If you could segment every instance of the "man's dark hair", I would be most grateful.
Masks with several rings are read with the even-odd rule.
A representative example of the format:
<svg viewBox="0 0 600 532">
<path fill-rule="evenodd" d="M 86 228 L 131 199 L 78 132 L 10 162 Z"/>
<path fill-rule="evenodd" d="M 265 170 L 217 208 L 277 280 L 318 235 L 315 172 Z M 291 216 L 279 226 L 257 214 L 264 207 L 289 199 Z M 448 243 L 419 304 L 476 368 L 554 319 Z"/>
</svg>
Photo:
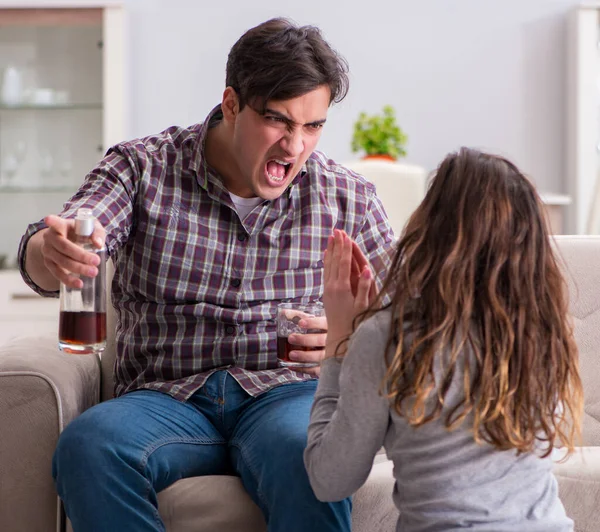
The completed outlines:
<svg viewBox="0 0 600 532">
<path fill-rule="evenodd" d="M 285 18 L 273 18 L 249 30 L 234 44 L 229 53 L 226 70 L 226 85 L 232 87 L 238 95 L 240 110 L 248 103 L 259 112 L 263 112 L 268 101 L 273 100 L 278 101 L 290 99 L 303 95 L 326 84 L 331 90 L 330 104 L 340 102 L 347 94 L 349 83 L 347 62 L 326 42 L 318 28 L 313 26 L 299 26 Z"/>
</svg>

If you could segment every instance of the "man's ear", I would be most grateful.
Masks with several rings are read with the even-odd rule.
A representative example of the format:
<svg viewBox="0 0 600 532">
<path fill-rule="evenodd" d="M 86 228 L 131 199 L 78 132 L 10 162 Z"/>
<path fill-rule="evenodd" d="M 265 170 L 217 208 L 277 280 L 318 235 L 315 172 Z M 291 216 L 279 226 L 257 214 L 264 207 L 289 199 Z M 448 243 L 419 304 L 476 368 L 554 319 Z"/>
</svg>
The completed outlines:
<svg viewBox="0 0 600 532">
<path fill-rule="evenodd" d="M 235 121 L 239 112 L 239 101 L 238 96 L 236 92 L 232 87 L 228 86 L 224 91 L 222 99 L 221 107 L 223 114 L 224 119 L 231 122 Z"/>
</svg>

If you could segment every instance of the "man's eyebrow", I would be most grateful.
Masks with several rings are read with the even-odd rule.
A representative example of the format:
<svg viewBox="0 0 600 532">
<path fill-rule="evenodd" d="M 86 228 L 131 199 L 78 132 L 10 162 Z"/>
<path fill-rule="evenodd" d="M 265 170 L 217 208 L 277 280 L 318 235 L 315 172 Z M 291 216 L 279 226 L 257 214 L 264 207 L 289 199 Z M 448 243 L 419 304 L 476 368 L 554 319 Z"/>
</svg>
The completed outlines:
<svg viewBox="0 0 600 532">
<path fill-rule="evenodd" d="M 264 113 L 265 115 L 268 114 L 275 116 L 285 121 L 290 125 L 294 125 L 297 123 L 284 114 L 275 110 L 269 108 L 265 108 Z M 316 120 L 303 125 L 308 126 L 314 126 L 323 124 L 326 122 L 326 118 Z"/>
<path fill-rule="evenodd" d="M 313 126 L 321 125 L 325 123 L 326 123 L 326 118 L 322 119 L 320 119 L 309 123 L 304 125 Z"/>
</svg>

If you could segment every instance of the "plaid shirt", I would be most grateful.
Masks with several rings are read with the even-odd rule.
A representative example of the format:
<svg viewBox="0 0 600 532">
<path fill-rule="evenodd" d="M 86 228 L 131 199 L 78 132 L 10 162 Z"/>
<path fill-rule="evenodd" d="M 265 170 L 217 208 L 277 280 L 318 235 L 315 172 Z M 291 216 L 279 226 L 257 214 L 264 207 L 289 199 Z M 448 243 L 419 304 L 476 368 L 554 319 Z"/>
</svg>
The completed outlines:
<svg viewBox="0 0 600 532">
<path fill-rule="evenodd" d="M 390 264 L 393 234 L 373 184 L 315 151 L 281 197 L 258 204 L 244 220 L 239 219 L 229 194 L 218 175 L 206 163 L 203 146 L 208 124 L 212 125 L 222 116 L 217 106 L 204 123 L 185 128 L 171 127 L 160 134 L 115 145 L 86 179 L 76 194 L 66 203 L 61 216 L 72 219 L 80 207 L 90 207 L 107 232 L 106 247 L 115 267 L 111 298 L 117 313 L 116 395 L 143 388 L 165 392 L 182 401 L 190 397 L 216 369 L 226 369 L 250 395 L 257 395 L 278 385 L 312 378 L 277 366 L 275 314 L 279 301 L 315 301 L 322 296 L 323 252 L 334 229 L 343 229 L 362 247 L 380 281 Z M 47 292 L 35 285 L 24 269 L 25 250 L 28 239 L 46 225 L 40 222 L 30 225 L 20 244 L 19 263 L 24 280 L 38 293 L 57 297 L 57 293 Z"/>
</svg>

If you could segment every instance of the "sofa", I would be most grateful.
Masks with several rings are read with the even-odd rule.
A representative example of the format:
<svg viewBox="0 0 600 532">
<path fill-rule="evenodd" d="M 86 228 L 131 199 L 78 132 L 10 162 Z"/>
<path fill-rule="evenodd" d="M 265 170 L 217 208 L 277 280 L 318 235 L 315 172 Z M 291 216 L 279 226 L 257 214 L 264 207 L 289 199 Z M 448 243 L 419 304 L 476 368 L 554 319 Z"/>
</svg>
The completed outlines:
<svg viewBox="0 0 600 532">
<path fill-rule="evenodd" d="M 51 459 L 60 431 L 76 416 L 99 401 L 112 396 L 112 371 L 114 360 L 114 337 L 101 357 L 68 355 L 57 350 L 55 337 L 37 336 L 33 329 L 31 336 L 15 339 L 0 348 L 0 531 L 5 532 L 62 532 L 69 528 L 53 486 L 51 475 Z M 566 237 L 556 237 L 556 244 L 564 262 L 563 266 L 569 282 L 571 312 L 574 318 L 585 394 L 585 414 L 582 440 L 576 454 L 566 461 L 555 465 L 561 497 L 569 515 L 575 520 L 577 532 L 597 532 L 600 528 L 600 237 Z M 193 532 L 216 531 L 265 532 L 266 528 L 261 513 L 245 492 L 238 478 L 233 476 L 209 476 L 180 480 L 159 494 L 159 509 L 169 532 Z M 353 530 L 359 532 L 394 532 L 397 515 L 391 499 L 393 484 L 390 462 L 381 454 L 376 457 L 368 482 L 354 495 Z M 114 314 L 109 314 L 109 330 L 115 330 Z"/>
</svg>

